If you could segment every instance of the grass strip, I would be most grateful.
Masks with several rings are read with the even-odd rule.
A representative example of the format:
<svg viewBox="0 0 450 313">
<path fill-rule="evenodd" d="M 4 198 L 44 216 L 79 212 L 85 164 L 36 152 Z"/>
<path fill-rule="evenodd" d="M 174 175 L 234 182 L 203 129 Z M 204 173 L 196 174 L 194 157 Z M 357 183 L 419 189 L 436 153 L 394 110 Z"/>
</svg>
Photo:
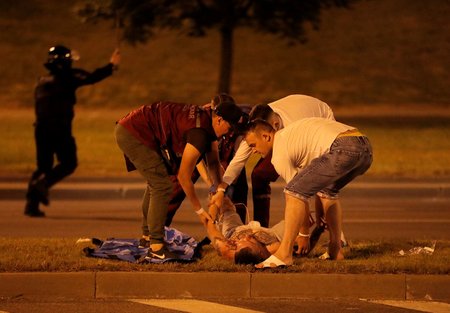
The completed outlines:
<svg viewBox="0 0 450 313">
<path fill-rule="evenodd" d="M 450 177 L 450 125 L 448 117 L 406 117 L 360 116 L 350 118 L 336 118 L 345 123 L 357 127 L 368 136 L 372 144 L 374 153 L 374 162 L 365 176 L 402 177 L 423 178 Z M 79 166 L 73 176 L 108 177 L 129 177 L 126 172 L 122 153 L 115 142 L 113 131 L 116 120 L 127 113 L 128 109 L 119 109 L 95 110 L 78 110 L 74 123 L 74 135 L 77 141 Z M 28 177 L 35 168 L 35 149 L 33 137 L 33 110 L 15 109 L 0 109 L 0 132 L 9 135 L 0 137 L 0 175 L 24 176 Z"/>
<path fill-rule="evenodd" d="M 135 264 L 122 261 L 86 257 L 82 252 L 84 245 L 76 245 L 76 238 L 50 238 L 46 239 L 28 238 L 8 238 L 2 237 L 0 241 L 0 272 L 67 272 L 90 271 L 118 271 L 137 272 L 146 271 L 169 272 L 250 272 L 254 271 L 252 266 L 236 265 L 224 260 L 217 256 L 216 252 L 209 246 L 204 247 L 201 260 L 186 264 L 175 263 L 159 264 Z M 434 253 L 430 255 L 425 254 L 409 255 L 408 251 L 415 247 L 431 246 L 429 241 L 360 241 L 350 242 L 349 246 L 344 248 L 345 260 L 341 261 L 327 261 L 319 260 L 318 256 L 325 252 L 326 242 L 322 240 L 307 258 L 296 258 L 293 266 L 283 269 L 276 269 L 271 271 L 283 273 L 328 273 L 375 274 L 379 273 L 390 274 L 450 274 L 450 241 L 437 241 Z M 400 256 L 399 250 L 405 250 L 406 256 Z"/>
</svg>

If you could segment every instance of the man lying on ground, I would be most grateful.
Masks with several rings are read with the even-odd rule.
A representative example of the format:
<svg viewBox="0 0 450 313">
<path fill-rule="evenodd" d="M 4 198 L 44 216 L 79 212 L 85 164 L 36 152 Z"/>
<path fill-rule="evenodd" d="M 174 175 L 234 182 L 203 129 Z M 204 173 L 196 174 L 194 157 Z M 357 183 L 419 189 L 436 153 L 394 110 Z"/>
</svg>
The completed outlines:
<svg viewBox="0 0 450 313">
<path fill-rule="evenodd" d="M 237 264 L 256 264 L 264 260 L 277 250 L 282 239 L 284 228 L 284 220 L 270 228 L 261 227 L 259 222 L 252 221 L 245 226 L 237 213 L 235 207 L 229 198 L 225 197 L 222 205 L 217 215 L 217 219 L 214 223 L 207 219 L 202 220 L 212 244 L 219 255 L 228 260 L 233 261 Z"/>
</svg>

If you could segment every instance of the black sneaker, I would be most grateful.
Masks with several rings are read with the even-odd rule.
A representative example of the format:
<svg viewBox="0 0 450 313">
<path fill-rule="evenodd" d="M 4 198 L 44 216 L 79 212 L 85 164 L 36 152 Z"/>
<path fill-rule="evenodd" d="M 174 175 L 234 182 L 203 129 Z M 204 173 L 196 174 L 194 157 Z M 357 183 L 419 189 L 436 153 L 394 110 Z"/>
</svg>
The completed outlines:
<svg viewBox="0 0 450 313">
<path fill-rule="evenodd" d="M 169 250 L 166 246 L 165 244 L 160 250 L 154 251 L 150 248 L 146 257 L 146 258 L 153 259 L 157 259 L 162 261 L 165 260 L 175 260 L 180 259 L 181 256 L 178 254 Z"/>
<path fill-rule="evenodd" d="M 150 241 L 147 239 L 143 237 L 141 237 L 139 241 L 139 246 L 137 247 L 142 248 L 149 248 L 150 244 Z"/>
</svg>

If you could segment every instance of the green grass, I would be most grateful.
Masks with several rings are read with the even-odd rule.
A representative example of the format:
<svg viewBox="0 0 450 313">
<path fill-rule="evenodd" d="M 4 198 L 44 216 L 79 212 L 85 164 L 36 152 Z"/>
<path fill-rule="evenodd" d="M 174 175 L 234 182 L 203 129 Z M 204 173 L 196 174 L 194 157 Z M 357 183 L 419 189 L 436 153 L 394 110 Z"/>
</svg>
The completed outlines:
<svg viewBox="0 0 450 313">
<path fill-rule="evenodd" d="M 367 117 L 361 116 L 356 118 L 343 118 L 342 121 L 349 124 L 357 127 L 368 136 L 372 144 L 374 152 L 374 161 L 372 166 L 367 174 L 379 176 L 414 177 L 450 177 L 450 158 L 449 154 L 450 148 L 450 119 L 447 117 L 427 116 L 429 117 L 405 117 L 385 116 Z"/>
<path fill-rule="evenodd" d="M 340 120 L 357 127 L 369 137 L 372 143 L 374 151 L 374 163 L 366 175 L 388 177 L 408 177 L 417 178 L 450 177 L 450 125 L 448 117 L 387 117 L 383 116 L 367 117 L 362 116 L 350 117 L 344 115 Z M 114 140 L 113 131 L 116 120 L 128 112 L 126 108 L 96 110 L 78 109 L 74 124 L 74 134 L 77 140 L 79 163 L 79 167 L 74 175 L 96 177 L 126 176 L 123 157 Z M 0 109 L 0 133 L 9 135 L 0 137 L 0 176 L 28 176 L 33 171 L 35 164 L 35 151 L 33 137 L 33 111 L 29 109 Z"/>
<path fill-rule="evenodd" d="M 232 272 L 246 272 L 253 271 L 253 267 L 233 264 L 220 258 L 209 245 L 204 248 L 201 259 L 195 262 L 186 264 L 171 263 L 161 265 L 149 264 L 145 265 L 113 260 L 86 257 L 82 252 L 83 245 L 75 245 L 76 239 L 71 238 L 57 239 L 40 239 L 0 238 L 0 272 L 57 271 L 140 271 L 185 272 L 211 271 Z M 450 241 L 437 241 L 435 252 L 431 255 L 417 255 L 399 256 L 400 249 L 406 251 L 417 246 L 429 246 L 430 242 L 417 241 L 413 242 L 371 242 L 363 241 L 361 242 L 351 242 L 349 247 L 344 249 L 346 260 L 334 262 L 320 260 L 316 257 L 325 251 L 325 247 L 318 245 L 308 258 L 296 258 L 293 266 L 286 269 L 277 269 L 276 272 L 286 273 L 291 272 L 318 273 L 386 273 L 397 274 L 401 273 L 416 274 L 450 274 L 450 265 L 448 261 L 450 254 Z M 318 243 L 323 244 L 324 240 Z"/>
</svg>

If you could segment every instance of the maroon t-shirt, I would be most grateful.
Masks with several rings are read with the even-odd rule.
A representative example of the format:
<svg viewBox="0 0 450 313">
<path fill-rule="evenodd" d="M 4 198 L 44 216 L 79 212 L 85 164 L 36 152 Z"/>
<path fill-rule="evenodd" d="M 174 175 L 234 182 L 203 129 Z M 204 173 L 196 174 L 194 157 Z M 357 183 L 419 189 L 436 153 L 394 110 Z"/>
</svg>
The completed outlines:
<svg viewBox="0 0 450 313">
<path fill-rule="evenodd" d="M 162 101 L 143 106 L 133 111 L 117 122 L 124 127 L 135 137 L 144 144 L 149 147 L 156 150 L 162 145 L 166 145 L 180 158 L 186 145 L 188 143 L 193 145 L 203 154 L 211 150 L 211 142 L 217 140 L 212 126 L 211 111 L 192 104 L 185 104 Z"/>
</svg>

